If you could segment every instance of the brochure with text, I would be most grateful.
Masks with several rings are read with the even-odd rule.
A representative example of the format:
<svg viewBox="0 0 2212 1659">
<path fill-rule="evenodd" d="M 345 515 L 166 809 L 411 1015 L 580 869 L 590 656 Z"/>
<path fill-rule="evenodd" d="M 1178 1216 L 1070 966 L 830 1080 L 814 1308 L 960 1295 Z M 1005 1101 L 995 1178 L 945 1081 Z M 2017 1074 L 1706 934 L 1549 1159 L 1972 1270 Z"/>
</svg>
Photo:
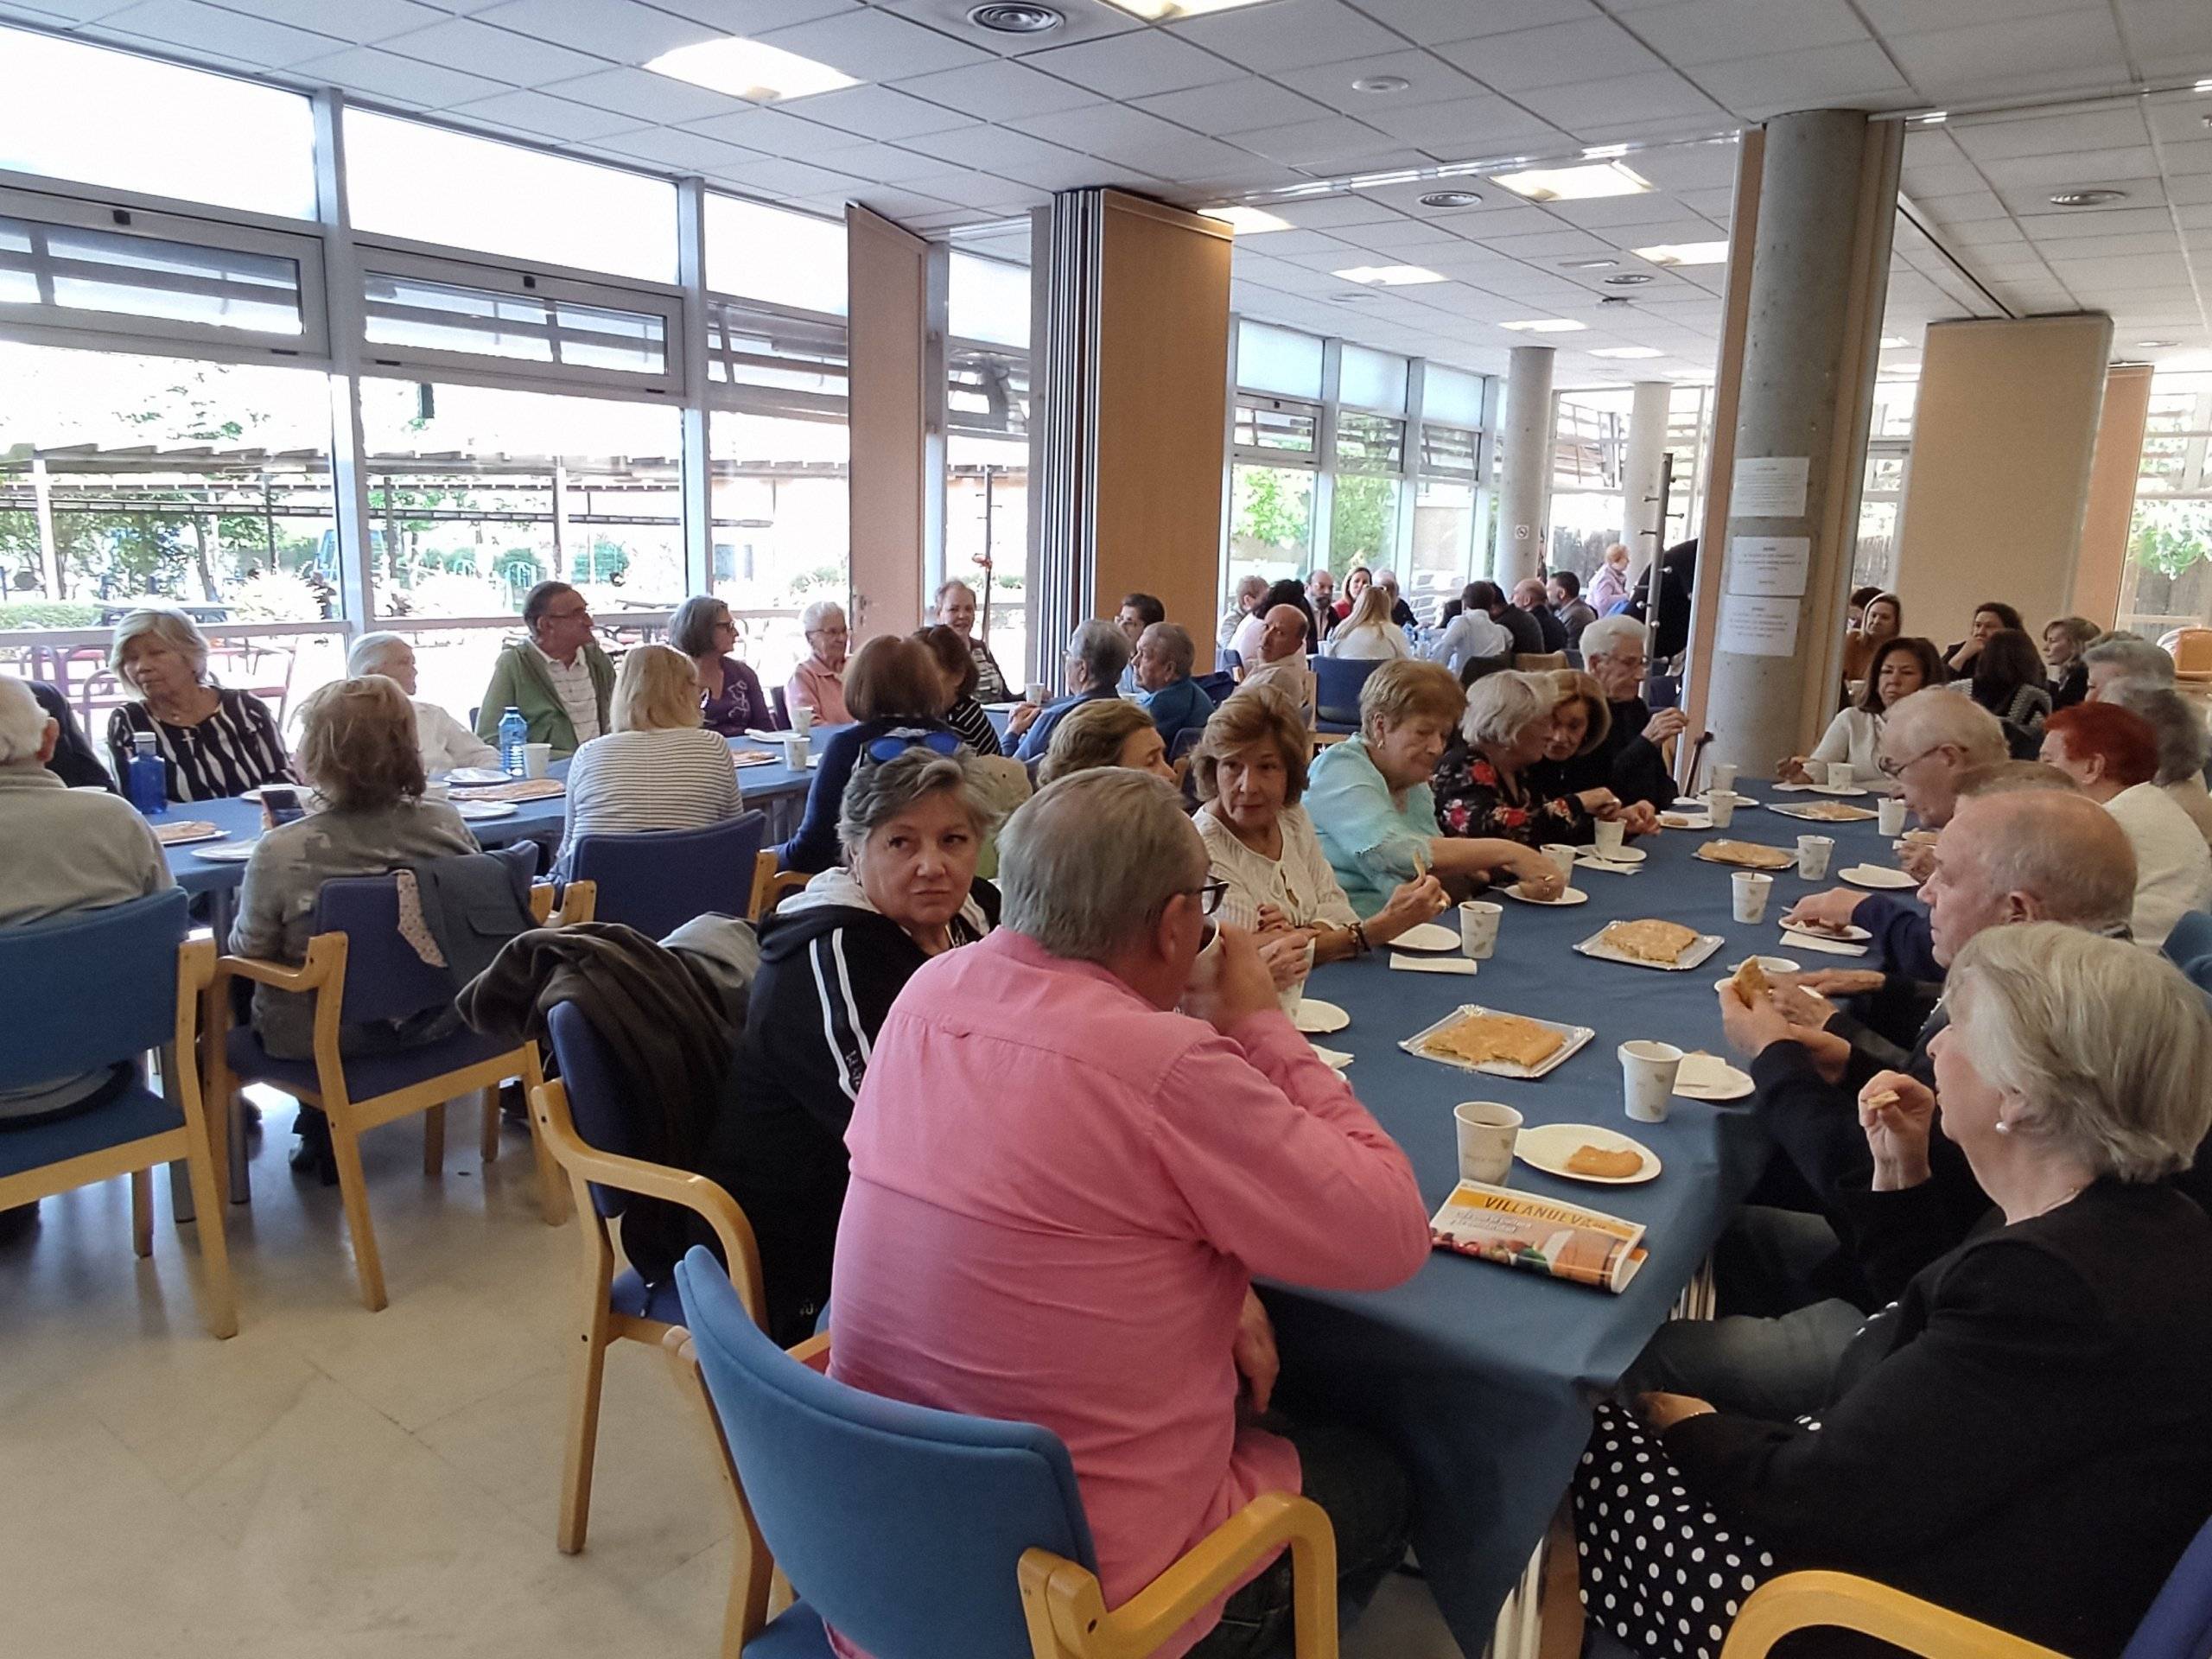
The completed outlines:
<svg viewBox="0 0 2212 1659">
<path fill-rule="evenodd" d="M 1645 1260 L 1643 1225 L 1573 1205 L 1481 1183 L 1463 1180 L 1431 1220 L 1433 1244 L 1491 1262 L 1618 1292 L 1629 1283 Z"/>
</svg>

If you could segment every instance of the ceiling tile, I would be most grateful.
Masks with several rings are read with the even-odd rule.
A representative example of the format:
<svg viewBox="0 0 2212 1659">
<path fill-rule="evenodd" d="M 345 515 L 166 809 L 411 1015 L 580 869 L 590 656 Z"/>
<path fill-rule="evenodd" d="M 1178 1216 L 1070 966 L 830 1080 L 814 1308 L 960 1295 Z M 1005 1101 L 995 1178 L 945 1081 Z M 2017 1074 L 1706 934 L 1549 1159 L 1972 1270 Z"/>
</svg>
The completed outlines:
<svg viewBox="0 0 2212 1659">
<path fill-rule="evenodd" d="M 1881 47 L 1870 43 L 1821 47 L 1702 66 L 1686 73 L 1711 96 L 1741 118 L 1754 119 L 1834 101 L 1857 107 L 1916 104 L 1920 96 L 1898 74 Z"/>
<path fill-rule="evenodd" d="M 648 0 L 656 9 L 706 23 L 720 34 L 743 36 L 855 9 L 861 0 Z"/>
<path fill-rule="evenodd" d="M 868 142 L 855 134 L 839 129 L 824 126 L 778 108 L 744 106 L 734 112 L 685 124 L 687 129 L 760 153 L 805 161 L 862 146 Z"/>
<path fill-rule="evenodd" d="M 1096 100 L 1090 93 L 1012 60 L 992 60 L 964 67 L 896 80 L 893 83 L 899 90 L 960 111 L 988 111 L 994 121 L 1082 107 Z"/>
<path fill-rule="evenodd" d="M 221 0 L 226 10 L 247 13 L 358 44 L 366 44 L 442 22 L 448 14 L 412 0 Z M 85 10 L 90 15 L 122 10 L 117 0 L 96 0 Z M 41 0 L 49 10 L 63 10 L 54 0 Z"/>
<path fill-rule="evenodd" d="M 2139 145 L 2146 141 L 2143 113 L 2131 103 L 2101 109 L 2015 113 L 1999 117 L 1970 116 L 1953 119 L 1947 128 L 1959 149 L 1975 161 Z"/>
<path fill-rule="evenodd" d="M 1404 44 L 1397 36 L 1338 0 L 1274 0 L 1268 5 L 1218 12 L 1170 25 L 1171 33 L 1262 73 L 1394 51 Z"/>
<path fill-rule="evenodd" d="M 1670 62 L 1681 67 L 1811 48 L 1872 43 L 1872 38 L 1848 8 L 1833 0 L 1682 0 L 1679 3 L 1640 8 L 1628 24 L 1635 35 Z"/>
<path fill-rule="evenodd" d="M 1249 130 L 1324 118 L 1328 112 L 1322 105 L 1271 80 L 1254 76 L 1245 76 L 1219 84 L 1133 99 L 1136 106 L 1159 117 L 1201 131 Z M 1011 111 L 1012 116 L 1041 111 Z"/>
<path fill-rule="evenodd" d="M 758 106 L 691 84 L 636 67 L 620 67 L 541 87 L 556 96 L 620 111 L 659 123 L 695 123 L 714 116 L 750 110 Z"/>
<path fill-rule="evenodd" d="M 2091 209 L 2018 214 L 2016 220 L 2032 242 L 2053 246 L 2064 242 L 2113 235 L 2152 232 L 2171 226 L 2171 216 L 2161 207 L 2114 208 Z"/>
<path fill-rule="evenodd" d="M 650 128 L 607 139 L 594 148 L 603 152 L 610 151 L 685 171 L 725 175 L 742 165 L 766 159 L 749 150 L 695 132 L 671 128 Z"/>
<path fill-rule="evenodd" d="M 1584 22 L 1548 25 L 1439 48 L 1439 54 L 1495 89 L 1507 92 L 1623 77 L 1664 68 L 1663 61 L 1638 42 L 1627 30 L 1608 18 L 1594 17 Z"/>
<path fill-rule="evenodd" d="M 2135 67 L 2143 75 L 2158 77 L 2200 73 L 2212 67 L 2212 27 L 2208 27 L 2202 0 L 2120 0 L 2120 16 Z"/>
<path fill-rule="evenodd" d="M 1633 168 L 1652 183 L 1674 194 L 1692 189 L 1732 188 L 1739 158 L 1739 146 L 1731 140 L 1669 146 L 1643 151 L 1633 156 Z"/>
<path fill-rule="evenodd" d="M 1103 0 L 1052 0 L 1053 9 L 1064 14 L 1065 22 L 1045 36 L 1009 35 L 981 29 L 969 22 L 966 16 L 977 0 L 872 0 L 879 10 L 931 28 L 995 56 L 1013 56 L 1057 45 L 1134 31 L 1147 27 L 1141 19 Z"/>
<path fill-rule="evenodd" d="M 1675 71 L 1663 71 L 1533 90 L 1519 94 L 1516 100 L 1542 117 L 1573 131 L 1580 119 L 1604 113 L 1627 123 L 1678 118 L 1709 117 L 1715 126 L 1726 124 L 1726 112 Z"/>
<path fill-rule="evenodd" d="M 908 188 L 979 212 L 1007 205 L 1023 194 L 1026 187 L 985 174 L 964 169 L 956 172 L 942 172 L 927 175 L 900 181 Z"/>
<path fill-rule="evenodd" d="M 1082 110 L 1025 118 L 1008 124 L 1039 137 L 1167 178 L 1179 178 L 1235 168 L 1242 152 L 1126 105 L 1102 105 Z"/>
<path fill-rule="evenodd" d="M 2163 143 L 2158 148 L 2158 159 L 2162 173 L 2170 176 L 2212 173 L 2212 136 L 2196 142 Z"/>
<path fill-rule="evenodd" d="M 713 38 L 725 30 L 629 0 L 505 0 L 474 14 L 475 20 L 531 37 L 575 48 L 621 64 L 638 65 L 680 46 Z"/>
<path fill-rule="evenodd" d="M 1005 128 L 978 126 L 904 140 L 901 146 L 1050 191 L 1101 182 L 1111 168 L 1089 156 Z"/>
<path fill-rule="evenodd" d="M 1146 29 L 1026 54 L 1020 61 L 1106 99 L 1125 99 L 1183 90 L 1239 79 L 1238 67 L 1160 29 Z"/>
<path fill-rule="evenodd" d="M 1554 218 L 1577 226 L 1605 227 L 1660 225 L 1677 219 L 1681 211 L 1675 201 L 1664 194 L 1656 193 L 1617 197 L 1546 203 L 1546 210 Z"/>
<path fill-rule="evenodd" d="M 981 49 L 887 13 L 864 9 L 763 33 L 759 38 L 771 45 L 815 60 L 862 80 L 881 81 L 982 62 L 990 55 Z"/>
<path fill-rule="evenodd" d="M 1465 0 L 1351 0 L 1358 10 L 1419 43 L 1430 45 L 1554 23 L 1583 21 L 1599 14 L 1590 0 L 1485 0 L 1479 5 L 1469 5 Z"/>
<path fill-rule="evenodd" d="M 450 107 L 448 112 L 454 117 L 573 142 L 588 142 L 637 128 L 638 118 L 531 91 L 516 91 Z"/>
<path fill-rule="evenodd" d="M 909 185 L 915 180 L 944 173 L 944 163 L 938 158 L 919 155 L 889 143 L 874 143 L 831 151 L 822 156 L 822 164 L 835 170 L 880 183 Z"/>
<path fill-rule="evenodd" d="M 455 19 L 383 41 L 381 50 L 524 86 L 575 78 L 605 67 L 605 60 L 471 20 Z"/>
<path fill-rule="evenodd" d="M 1902 173 L 1901 189 L 1915 200 L 1930 200 L 1955 194 L 1987 194 L 1987 183 L 1980 169 L 1970 163 L 1959 163 L 1904 167 Z"/>
<path fill-rule="evenodd" d="M 102 31 L 124 33 L 168 44 L 215 53 L 270 67 L 281 67 L 327 54 L 333 42 L 330 37 L 191 0 L 144 0 L 140 3 L 106 15 L 101 18 Z"/>
<path fill-rule="evenodd" d="M 1980 171 L 1999 193 L 2023 188 L 2036 188 L 2151 179 L 2158 175 L 2158 167 L 2148 144 L 2122 149 L 2007 157 L 1982 162 Z"/>
<path fill-rule="evenodd" d="M 1339 111 L 1364 119 L 1414 107 L 1484 95 L 1483 86 L 1427 52 L 1407 51 L 1278 72 L 1275 79 Z M 1399 92 L 1375 93 L 1355 90 L 1354 81 L 1387 77 L 1410 83 Z"/>
<path fill-rule="evenodd" d="M 1457 245 L 1460 239 L 1446 226 L 1403 217 L 1394 222 L 1367 226 L 1344 234 L 1356 238 L 1359 244 L 1370 251 L 1406 254 L 1410 257 L 1420 251 L 1436 245 Z"/>
<path fill-rule="evenodd" d="M 789 109 L 809 120 L 882 142 L 975 124 L 976 118 L 879 85 L 862 85 L 792 101 Z"/>
<path fill-rule="evenodd" d="M 1395 209 L 1361 192 L 1344 194 L 1274 203 L 1268 209 L 1296 226 L 1333 230 L 1346 226 L 1387 222 L 1401 216 Z"/>
<path fill-rule="evenodd" d="M 297 77 L 429 108 L 439 108 L 486 98 L 509 89 L 499 82 L 384 53 L 373 48 L 359 48 L 291 66 L 290 73 Z"/>
<path fill-rule="evenodd" d="M 1345 117 L 1330 117 L 1320 119 L 1225 136 L 1230 143 L 1286 164 L 1332 166 L 1339 162 L 1356 163 L 1363 158 L 1395 150 L 1399 141 Z"/>
<path fill-rule="evenodd" d="M 2101 5 L 2093 9 L 2013 21 L 1995 37 L 1986 28 L 1963 28 L 1885 36 L 1891 54 L 1912 85 L 1932 101 L 1954 103 L 1969 96 L 2119 82 L 2127 77 L 2126 60 L 2110 11 Z M 1943 9 L 1923 8 L 1923 16 L 1950 16 Z"/>
<path fill-rule="evenodd" d="M 859 181 L 833 171 L 789 160 L 766 158 L 748 161 L 716 175 L 735 187 L 753 194 L 784 198 L 808 195 L 834 195 L 855 188 Z"/>
</svg>

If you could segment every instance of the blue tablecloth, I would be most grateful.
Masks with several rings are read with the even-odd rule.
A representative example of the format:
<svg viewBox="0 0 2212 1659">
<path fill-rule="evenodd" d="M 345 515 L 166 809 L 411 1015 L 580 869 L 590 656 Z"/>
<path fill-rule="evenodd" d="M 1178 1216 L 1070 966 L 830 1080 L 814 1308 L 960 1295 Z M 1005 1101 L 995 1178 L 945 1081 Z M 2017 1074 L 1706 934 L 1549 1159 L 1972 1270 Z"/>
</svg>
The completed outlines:
<svg viewBox="0 0 2212 1659">
<path fill-rule="evenodd" d="M 1649 859 L 1633 877 L 1577 868 L 1572 882 L 1590 901 L 1573 907 L 1532 907 L 1507 898 L 1496 953 L 1472 978 L 1392 971 L 1388 952 L 1318 969 L 1306 993 L 1345 1008 L 1351 1026 L 1319 1041 L 1357 1056 L 1346 1075 L 1361 1099 L 1408 1154 L 1432 1212 L 1457 1182 L 1454 1104 L 1488 1098 L 1518 1109 L 1529 1124 L 1589 1122 L 1634 1135 L 1662 1159 L 1662 1173 L 1650 1183 L 1622 1187 L 1565 1181 L 1516 1163 L 1511 1184 L 1643 1222 L 1650 1257 L 1630 1287 L 1616 1296 L 1440 1251 L 1411 1281 L 1388 1294 L 1348 1295 L 1268 1287 L 1289 1389 L 1331 1414 L 1372 1427 L 1397 1447 L 1413 1476 L 1416 1496 L 1415 1548 L 1440 1609 L 1465 1654 L 1481 1654 L 1502 1604 L 1544 1532 L 1586 1440 L 1592 1398 L 1618 1381 L 1693 1275 L 1766 1160 L 1770 1143 L 1748 1105 L 1717 1106 L 1675 1097 L 1664 1124 L 1628 1122 L 1616 1049 L 1625 1039 L 1654 1039 L 1726 1054 L 1713 982 L 1751 952 L 1791 956 L 1805 967 L 1878 965 L 1869 959 L 1790 952 L 1783 947 L 1777 918 L 1797 896 L 1832 886 L 1834 871 L 1857 861 L 1894 862 L 1872 822 L 1828 826 L 1741 809 L 1726 836 L 1794 849 L 1799 833 L 1833 834 L 1837 842 L 1829 877 L 1815 884 L 1777 872 L 1765 921 L 1753 926 L 1732 920 L 1730 869 L 1690 857 L 1707 834 L 1675 830 L 1643 842 Z M 1395 1045 L 1465 1002 L 1593 1027 L 1597 1037 L 1545 1079 L 1527 1083 L 1465 1072 L 1405 1053 Z M 1586 958 L 1570 949 L 1613 919 L 1658 916 L 1720 935 L 1726 943 L 1700 968 L 1668 972 Z M 1763 798 L 1787 803 L 1817 798 L 1761 791 Z"/>
</svg>

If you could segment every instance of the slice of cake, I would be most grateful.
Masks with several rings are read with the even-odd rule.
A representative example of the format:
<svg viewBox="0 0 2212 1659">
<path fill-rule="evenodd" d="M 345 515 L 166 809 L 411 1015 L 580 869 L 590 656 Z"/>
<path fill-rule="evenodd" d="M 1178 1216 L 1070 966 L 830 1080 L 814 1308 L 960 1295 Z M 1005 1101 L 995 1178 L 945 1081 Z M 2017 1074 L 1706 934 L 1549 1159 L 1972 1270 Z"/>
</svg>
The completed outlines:
<svg viewBox="0 0 2212 1659">
<path fill-rule="evenodd" d="M 1643 961 L 1672 967 L 1701 937 L 1694 930 L 1682 925 L 1659 919 L 1641 919 L 1611 923 L 1599 936 L 1601 942 L 1621 953 Z"/>
<path fill-rule="evenodd" d="M 1538 1066 L 1565 1046 L 1567 1039 L 1560 1033 L 1535 1020 L 1508 1014 L 1482 1013 L 1469 1015 L 1439 1031 L 1430 1040 L 1431 1048 L 1475 1065 L 1503 1062 L 1530 1069 Z"/>
</svg>

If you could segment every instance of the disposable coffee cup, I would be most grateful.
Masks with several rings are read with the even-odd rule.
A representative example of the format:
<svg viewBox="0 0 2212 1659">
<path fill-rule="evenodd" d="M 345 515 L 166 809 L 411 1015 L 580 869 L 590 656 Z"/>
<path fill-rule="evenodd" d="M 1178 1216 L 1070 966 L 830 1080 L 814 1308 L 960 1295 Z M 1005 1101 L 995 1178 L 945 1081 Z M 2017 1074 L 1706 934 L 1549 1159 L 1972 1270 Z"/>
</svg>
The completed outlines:
<svg viewBox="0 0 2212 1659">
<path fill-rule="evenodd" d="M 1625 1115 L 1632 1121 L 1651 1124 L 1666 1121 L 1669 1102 L 1685 1053 L 1677 1047 L 1658 1041 L 1637 1040 L 1623 1043 L 1617 1051 L 1623 1070 Z"/>
<path fill-rule="evenodd" d="M 1610 859 L 1616 857 L 1622 850 L 1625 827 L 1619 820 L 1601 820 L 1593 823 L 1594 850 L 1600 858 Z"/>
<path fill-rule="evenodd" d="M 1707 798 L 1708 813 L 1714 828 L 1727 828 L 1732 822 L 1736 804 L 1734 796 L 1729 791 L 1716 788 L 1709 791 Z"/>
<path fill-rule="evenodd" d="M 1577 850 L 1571 845 L 1560 843 L 1550 843 L 1541 848 L 1542 854 L 1553 862 L 1563 878 L 1571 877 Z"/>
<path fill-rule="evenodd" d="M 810 741 L 807 733 L 801 731 L 792 731 L 783 735 L 784 761 L 786 767 L 792 770 L 803 769 L 807 764 Z"/>
<path fill-rule="evenodd" d="M 1827 763 L 1826 781 L 1831 788 L 1840 790 L 1853 786 L 1853 768 L 1848 760 Z"/>
<path fill-rule="evenodd" d="M 1815 835 L 1806 835 L 1797 837 L 1798 874 L 1807 880 L 1817 880 L 1826 877 L 1834 845 L 1834 838 Z"/>
<path fill-rule="evenodd" d="M 1304 987 L 1314 964 L 1315 947 L 1310 939 L 1305 946 L 1303 969 L 1294 983 L 1279 990 L 1278 996 L 1279 1006 L 1286 1014 L 1294 1017 L 1303 1000 Z"/>
<path fill-rule="evenodd" d="M 1712 768 L 1711 789 L 1715 791 L 1732 791 L 1739 769 L 1735 763 L 1714 762 Z"/>
<path fill-rule="evenodd" d="M 1479 960 L 1491 958 L 1494 951 L 1503 913 L 1503 906 L 1493 902 L 1476 900 L 1463 903 L 1458 906 L 1463 952 L 1468 958 Z"/>
<path fill-rule="evenodd" d="M 1762 921 L 1766 912 L 1774 877 L 1764 872 L 1741 870 L 1732 874 L 1732 914 L 1738 923 L 1755 924 Z"/>
<path fill-rule="evenodd" d="M 1899 797 L 1886 797 L 1877 804 L 1878 832 L 1886 836 L 1897 836 L 1904 832 L 1906 816 L 1906 805 Z"/>
<path fill-rule="evenodd" d="M 1454 1107 L 1459 1179 L 1497 1185 L 1507 1184 L 1522 1116 L 1517 1110 L 1498 1103 L 1469 1102 Z"/>
<path fill-rule="evenodd" d="M 423 798 L 426 800 L 442 802 L 448 801 L 450 798 L 450 785 L 445 781 L 431 781 L 425 784 Z"/>
<path fill-rule="evenodd" d="M 1033 706 L 1042 708 L 1049 700 L 1049 688 L 1043 682 L 1032 682 L 1026 688 L 1026 700 Z"/>
<path fill-rule="evenodd" d="M 552 746 L 548 742 L 526 742 L 522 747 L 524 764 L 524 777 L 531 779 L 543 778 L 547 774 L 551 759 Z"/>
<path fill-rule="evenodd" d="M 803 735 L 810 734 L 815 719 L 815 711 L 810 707 L 802 704 L 795 706 L 791 709 L 791 729 Z"/>
</svg>

